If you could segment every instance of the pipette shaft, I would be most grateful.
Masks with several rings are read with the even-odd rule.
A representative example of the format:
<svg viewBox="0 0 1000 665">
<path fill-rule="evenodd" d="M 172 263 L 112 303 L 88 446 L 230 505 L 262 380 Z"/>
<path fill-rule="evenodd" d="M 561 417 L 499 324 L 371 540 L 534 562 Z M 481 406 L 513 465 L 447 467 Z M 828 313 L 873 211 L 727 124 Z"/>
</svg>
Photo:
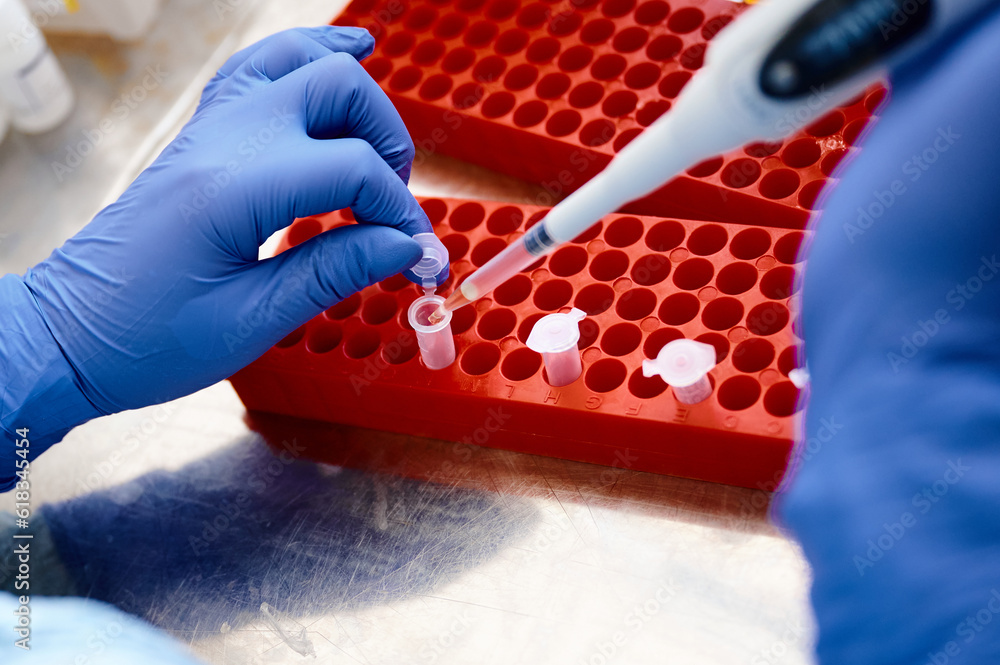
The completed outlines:
<svg viewBox="0 0 1000 665">
<path fill-rule="evenodd" d="M 778 139 L 790 134 L 885 77 L 887 64 L 917 52 L 928 39 L 970 18 L 993 0 L 929 0 L 921 5 L 903 29 L 886 34 L 884 25 L 893 25 L 893 12 L 904 12 L 904 0 L 875 3 L 865 0 L 768 0 L 751 9 L 718 35 L 706 53 L 706 63 L 683 90 L 672 109 L 621 150 L 603 171 L 549 211 L 547 216 L 469 277 L 449 296 L 437 314 L 449 311 L 480 298 L 527 266 L 575 237 L 624 204 L 647 195 L 695 163 L 753 141 Z"/>
</svg>

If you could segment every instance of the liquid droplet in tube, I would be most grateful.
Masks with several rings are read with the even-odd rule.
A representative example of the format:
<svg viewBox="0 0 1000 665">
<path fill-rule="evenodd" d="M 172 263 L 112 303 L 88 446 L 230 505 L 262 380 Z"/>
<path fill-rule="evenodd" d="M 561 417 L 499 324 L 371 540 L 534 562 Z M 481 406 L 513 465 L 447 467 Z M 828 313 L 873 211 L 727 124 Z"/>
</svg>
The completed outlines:
<svg viewBox="0 0 1000 665">
<path fill-rule="evenodd" d="M 455 361 L 456 353 L 454 339 L 451 328 L 452 315 L 447 311 L 443 317 L 433 320 L 444 300 L 441 296 L 426 295 L 415 300 L 408 309 L 408 319 L 416 334 L 419 350 L 425 365 L 431 370 L 442 369 L 450 365 Z"/>
</svg>

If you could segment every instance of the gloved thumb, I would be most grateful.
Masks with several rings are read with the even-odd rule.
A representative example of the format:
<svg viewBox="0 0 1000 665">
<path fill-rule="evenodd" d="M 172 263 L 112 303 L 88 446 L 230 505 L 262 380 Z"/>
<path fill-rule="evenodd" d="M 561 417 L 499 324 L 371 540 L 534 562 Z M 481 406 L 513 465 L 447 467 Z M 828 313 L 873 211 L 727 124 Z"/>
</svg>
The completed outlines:
<svg viewBox="0 0 1000 665">
<path fill-rule="evenodd" d="M 259 262 L 254 269 L 270 271 L 267 288 L 286 291 L 281 298 L 284 319 L 292 325 L 286 333 L 361 289 L 410 268 L 418 262 L 422 255 L 420 246 L 402 231 L 380 225 L 355 224 L 332 229 L 272 258 Z M 261 295 L 273 297 L 274 293 Z"/>
</svg>

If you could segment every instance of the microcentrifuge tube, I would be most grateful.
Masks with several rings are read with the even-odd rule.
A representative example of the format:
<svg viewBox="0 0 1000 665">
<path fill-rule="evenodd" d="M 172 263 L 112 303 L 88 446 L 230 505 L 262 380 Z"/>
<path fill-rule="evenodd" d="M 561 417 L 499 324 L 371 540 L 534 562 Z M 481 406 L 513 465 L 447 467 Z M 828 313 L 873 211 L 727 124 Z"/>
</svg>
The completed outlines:
<svg viewBox="0 0 1000 665">
<path fill-rule="evenodd" d="M 545 315 L 535 323 L 526 341 L 528 347 L 542 355 L 549 384 L 555 387 L 567 385 L 577 379 L 582 372 L 581 356 L 577 346 L 580 336 L 579 323 L 586 315 L 581 309 L 573 308 L 570 312 Z"/>
<path fill-rule="evenodd" d="M 426 295 L 430 295 L 435 291 L 441 280 L 439 276 L 448 268 L 449 256 L 447 249 L 434 233 L 420 233 L 411 237 L 421 246 L 423 253 L 421 259 L 409 271 L 419 279 Z"/>
<path fill-rule="evenodd" d="M 687 404 L 696 404 L 706 399 L 711 394 L 712 388 L 707 374 L 716 364 L 716 352 L 713 346 L 687 339 L 678 339 L 670 342 L 661 348 L 656 358 L 652 360 L 644 360 L 642 364 L 643 375 L 647 377 L 658 375 L 672 387 L 677 401 Z"/>
<path fill-rule="evenodd" d="M 416 334 L 419 348 L 424 363 L 428 368 L 433 370 L 445 368 L 454 362 L 456 355 L 455 345 L 451 327 L 452 314 L 448 311 L 444 317 L 432 324 L 430 320 L 431 314 L 435 312 L 444 301 L 443 297 L 435 295 L 426 295 L 415 300 L 408 309 L 408 319 Z"/>
<path fill-rule="evenodd" d="M 801 390 L 805 388 L 810 383 L 810 376 L 807 367 L 793 369 L 788 373 L 788 377 L 795 387 Z"/>
</svg>

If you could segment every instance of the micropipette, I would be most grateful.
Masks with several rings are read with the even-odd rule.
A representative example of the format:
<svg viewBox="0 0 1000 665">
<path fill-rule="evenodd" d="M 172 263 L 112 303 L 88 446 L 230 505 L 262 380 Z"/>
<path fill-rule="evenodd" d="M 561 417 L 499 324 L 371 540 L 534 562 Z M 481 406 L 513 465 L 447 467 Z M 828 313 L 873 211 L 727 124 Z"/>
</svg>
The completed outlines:
<svg viewBox="0 0 1000 665">
<path fill-rule="evenodd" d="M 707 50 L 704 65 L 685 87 L 671 109 L 622 149 L 603 171 L 550 210 L 543 219 L 469 277 L 446 300 L 434 317 L 479 299 L 524 268 L 576 237 L 622 205 L 647 195 L 689 167 L 709 157 L 754 141 L 777 140 L 803 127 L 885 77 L 889 66 L 919 51 L 928 41 L 968 19 L 990 4 L 990 0 L 764 0 L 720 32 Z"/>
</svg>

